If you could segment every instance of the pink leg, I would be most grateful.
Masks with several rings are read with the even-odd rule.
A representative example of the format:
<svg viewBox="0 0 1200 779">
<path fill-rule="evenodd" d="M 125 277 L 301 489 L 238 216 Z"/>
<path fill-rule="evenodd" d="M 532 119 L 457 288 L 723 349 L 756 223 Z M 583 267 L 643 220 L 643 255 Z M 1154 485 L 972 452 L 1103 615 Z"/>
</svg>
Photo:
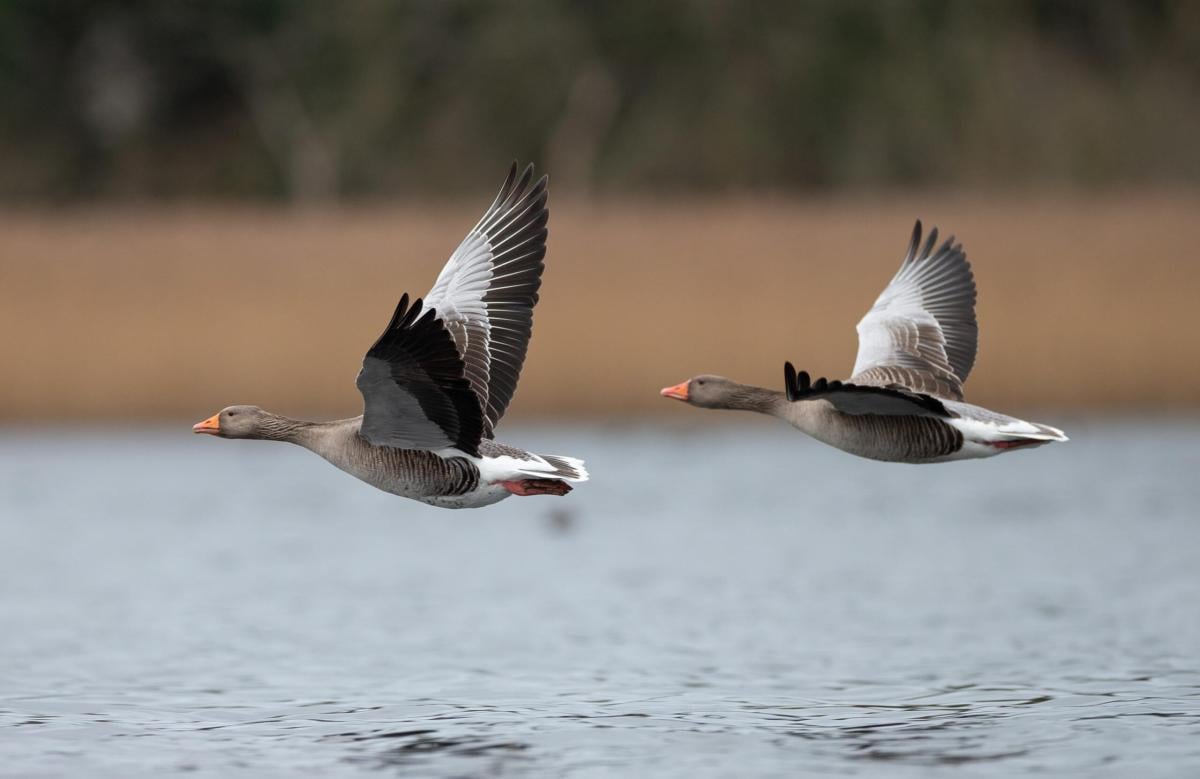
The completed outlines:
<svg viewBox="0 0 1200 779">
<path fill-rule="evenodd" d="M 518 496 L 547 495 L 565 495 L 573 489 L 567 482 L 551 479 L 525 479 L 521 480 L 503 481 L 497 482 L 511 493 Z"/>
</svg>

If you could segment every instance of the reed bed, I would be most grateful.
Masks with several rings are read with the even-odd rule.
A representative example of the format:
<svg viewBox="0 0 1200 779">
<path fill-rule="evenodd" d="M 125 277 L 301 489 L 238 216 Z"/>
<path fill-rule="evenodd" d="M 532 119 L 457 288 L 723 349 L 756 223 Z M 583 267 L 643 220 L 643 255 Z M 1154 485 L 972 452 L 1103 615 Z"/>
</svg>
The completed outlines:
<svg viewBox="0 0 1200 779">
<path fill-rule="evenodd" d="M 714 199 L 683 201 L 562 202 L 553 199 L 548 261 L 529 359 L 513 409 L 515 416 L 605 416 L 667 412 L 656 390 L 699 372 L 719 373 L 770 386 L 779 386 L 785 358 L 816 374 L 844 377 L 854 361 L 856 323 L 897 268 L 915 216 L 956 235 L 965 243 L 979 285 L 980 355 L 967 387 L 969 400 L 1002 409 L 1179 410 L 1200 408 L 1200 329 L 1193 318 L 1200 300 L 1200 195 L 1151 193 L 1126 195 L 999 197 L 912 194 L 858 199 Z M 231 402 L 256 403 L 284 413 L 342 416 L 357 414 L 361 403 L 353 382 L 361 359 L 402 292 L 423 294 L 483 203 L 456 203 L 306 211 L 193 208 L 6 212 L 0 218 L 0 420 L 9 422 L 197 419 Z"/>
</svg>

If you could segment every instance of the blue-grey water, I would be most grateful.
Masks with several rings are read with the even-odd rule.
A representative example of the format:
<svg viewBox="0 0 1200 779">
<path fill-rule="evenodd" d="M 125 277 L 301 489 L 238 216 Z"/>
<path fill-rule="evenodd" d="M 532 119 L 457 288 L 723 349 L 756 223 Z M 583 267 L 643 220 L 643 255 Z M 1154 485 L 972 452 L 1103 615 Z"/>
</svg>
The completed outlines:
<svg viewBox="0 0 1200 779">
<path fill-rule="evenodd" d="M 1072 442 L 978 462 L 913 467 L 861 461 L 765 423 L 681 430 L 508 427 L 504 437 L 514 443 L 588 458 L 594 479 L 566 498 L 514 498 L 480 512 L 439 510 L 374 491 L 301 450 L 275 444 L 216 440 L 179 430 L 0 433 L 0 776 L 235 776 L 608 777 L 982 776 L 1193 777 L 1200 773 L 1200 428 L 1194 421 L 1067 422 Z"/>
</svg>

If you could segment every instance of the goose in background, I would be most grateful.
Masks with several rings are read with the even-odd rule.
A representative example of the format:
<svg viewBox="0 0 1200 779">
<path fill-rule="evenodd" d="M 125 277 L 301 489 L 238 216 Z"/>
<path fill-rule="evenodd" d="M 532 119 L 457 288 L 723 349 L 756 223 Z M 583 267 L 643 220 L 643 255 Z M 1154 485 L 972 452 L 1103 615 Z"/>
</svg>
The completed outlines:
<svg viewBox="0 0 1200 779">
<path fill-rule="evenodd" d="M 740 409 L 776 416 L 820 441 L 859 456 L 888 462 L 931 463 L 988 457 L 1008 451 L 1068 440 L 1062 431 L 1047 425 L 1025 421 L 964 402 L 963 387 L 976 359 L 978 330 L 975 313 L 976 287 L 963 248 L 951 237 L 938 247 L 936 227 L 922 245 L 922 225 L 917 221 L 901 268 L 857 326 L 859 347 L 852 375 L 846 381 L 815 379 L 787 362 L 784 367 L 784 392 L 740 384 L 722 376 L 702 375 L 660 391 L 661 395 L 704 408 Z"/>
<path fill-rule="evenodd" d="M 439 507 L 470 508 L 493 504 L 511 495 L 564 495 L 589 477 L 580 459 L 536 454 L 494 441 L 494 430 L 514 394 L 526 353 L 544 265 L 548 220 L 546 176 L 531 185 L 534 166 L 528 166 L 518 180 L 515 162 L 494 202 L 454 252 L 424 300 L 403 295 L 385 330 L 367 352 L 356 382 L 365 402 L 362 416 L 330 422 L 292 420 L 254 406 L 230 406 L 192 427 L 195 432 L 223 437 L 282 441 L 297 444 L 319 455 L 338 468 L 382 490 Z"/>
</svg>

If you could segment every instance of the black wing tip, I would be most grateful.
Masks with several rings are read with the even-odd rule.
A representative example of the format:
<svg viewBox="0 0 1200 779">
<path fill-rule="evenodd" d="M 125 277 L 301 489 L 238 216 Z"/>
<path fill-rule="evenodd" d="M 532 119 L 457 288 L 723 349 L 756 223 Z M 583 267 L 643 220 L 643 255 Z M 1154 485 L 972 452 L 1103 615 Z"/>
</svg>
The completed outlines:
<svg viewBox="0 0 1200 779">
<path fill-rule="evenodd" d="M 396 327 L 396 329 L 410 329 L 415 324 L 424 319 L 433 309 L 425 309 L 423 298 L 418 297 L 413 299 L 407 310 Z"/>
<path fill-rule="evenodd" d="M 511 162 L 504 181 L 491 207 L 493 209 L 505 202 L 520 197 L 533 174 L 534 167 L 532 163 L 527 164 L 523 170 L 520 168 L 519 161 L 514 158 Z M 518 180 L 519 170 L 521 175 Z"/>
<path fill-rule="evenodd" d="M 914 222 L 910 240 L 907 259 L 916 260 L 927 258 L 930 254 L 934 245 L 936 244 L 939 231 L 936 225 L 932 227 L 927 235 L 924 234 L 923 221 L 918 217 Z"/>
<path fill-rule="evenodd" d="M 919 258 L 926 259 L 932 256 L 933 250 L 937 244 L 939 232 L 937 226 L 933 226 L 930 230 L 919 253 Z"/>
<path fill-rule="evenodd" d="M 785 379 L 787 383 L 787 399 L 793 402 L 814 397 L 819 394 L 843 387 L 842 383 L 836 380 L 830 381 L 823 377 L 819 377 L 814 381 L 808 371 L 796 371 L 792 363 L 788 362 L 785 365 Z"/>
<path fill-rule="evenodd" d="M 530 161 L 521 171 L 521 175 L 515 189 L 516 194 L 524 193 L 529 187 L 528 195 L 546 190 L 548 186 L 549 178 L 548 174 L 544 173 L 534 181 L 536 173 L 536 165 Z M 518 162 L 514 159 L 509 175 L 511 179 L 516 179 L 516 173 L 518 169 Z M 532 187 L 529 182 L 533 182 Z"/>
<path fill-rule="evenodd" d="M 522 171 L 517 189 L 523 191 L 528 185 L 534 174 L 534 167 L 533 163 L 528 163 Z"/>
<path fill-rule="evenodd" d="M 510 194 L 517 179 L 519 167 L 518 162 L 515 158 L 511 163 L 508 171 L 496 197 L 494 205 L 504 201 Z"/>
<path fill-rule="evenodd" d="M 536 169 L 533 163 L 527 164 L 518 177 L 519 164 L 515 159 L 511 164 L 508 174 L 496 197 L 486 213 L 483 221 L 501 212 L 516 208 L 523 210 L 527 213 L 536 213 L 545 209 L 548 190 L 548 175 L 544 174 L 530 187 Z"/>
<path fill-rule="evenodd" d="M 535 163 L 531 162 L 526 164 L 522 171 L 521 177 L 522 181 L 527 182 L 531 180 L 536 173 L 536 168 Z M 515 179 L 519 164 L 518 159 L 514 159 L 511 164 L 509 176 Z M 549 177 L 548 174 L 543 173 L 534 186 L 545 186 L 548 182 Z"/>
<path fill-rule="evenodd" d="M 411 298 L 406 291 L 401 297 L 386 327 L 368 351 L 367 356 L 378 356 L 390 343 L 404 337 L 406 333 L 416 333 L 428 328 L 429 323 L 437 322 L 437 313 L 435 308 L 425 306 L 423 297 Z M 443 329 L 439 322 L 436 327 Z"/>
<path fill-rule="evenodd" d="M 785 365 L 785 390 L 788 401 L 794 402 L 808 397 L 820 391 L 827 391 L 827 387 L 840 386 L 840 382 L 829 382 L 824 378 L 818 378 L 815 383 L 807 371 L 797 371 L 789 360 Z"/>
<path fill-rule="evenodd" d="M 387 335 L 391 331 L 405 327 L 405 321 L 411 310 L 409 305 L 410 297 L 406 291 L 401 297 L 393 311 L 388 323 L 383 332 L 376 341 L 375 346 L 377 346 Z M 419 306 L 421 302 L 419 298 L 414 305 Z"/>
<path fill-rule="evenodd" d="M 970 265 L 966 261 L 966 252 L 962 244 L 953 233 L 938 245 L 939 229 L 935 224 L 922 242 L 923 227 L 922 220 L 918 218 L 915 221 L 905 262 L 907 264 L 917 261 L 948 258 L 956 256 L 962 260 L 970 271 Z"/>
<path fill-rule="evenodd" d="M 529 187 L 534 171 L 534 167 L 531 163 L 527 168 L 525 174 L 522 178 L 522 186 L 518 191 L 521 197 L 527 202 L 536 203 L 538 207 L 543 208 L 548 197 L 548 186 L 549 178 L 547 174 L 542 175 Z M 529 186 L 526 192 L 525 187 Z"/>
<path fill-rule="evenodd" d="M 918 260 L 921 256 L 920 250 L 923 231 L 923 225 L 921 219 L 917 218 L 914 223 L 908 247 L 902 266 L 906 266 Z"/>
<path fill-rule="evenodd" d="M 389 325 L 389 329 L 395 326 L 397 322 L 401 319 L 408 310 L 410 297 L 408 293 L 404 291 L 394 311 L 392 322 Z"/>
</svg>

